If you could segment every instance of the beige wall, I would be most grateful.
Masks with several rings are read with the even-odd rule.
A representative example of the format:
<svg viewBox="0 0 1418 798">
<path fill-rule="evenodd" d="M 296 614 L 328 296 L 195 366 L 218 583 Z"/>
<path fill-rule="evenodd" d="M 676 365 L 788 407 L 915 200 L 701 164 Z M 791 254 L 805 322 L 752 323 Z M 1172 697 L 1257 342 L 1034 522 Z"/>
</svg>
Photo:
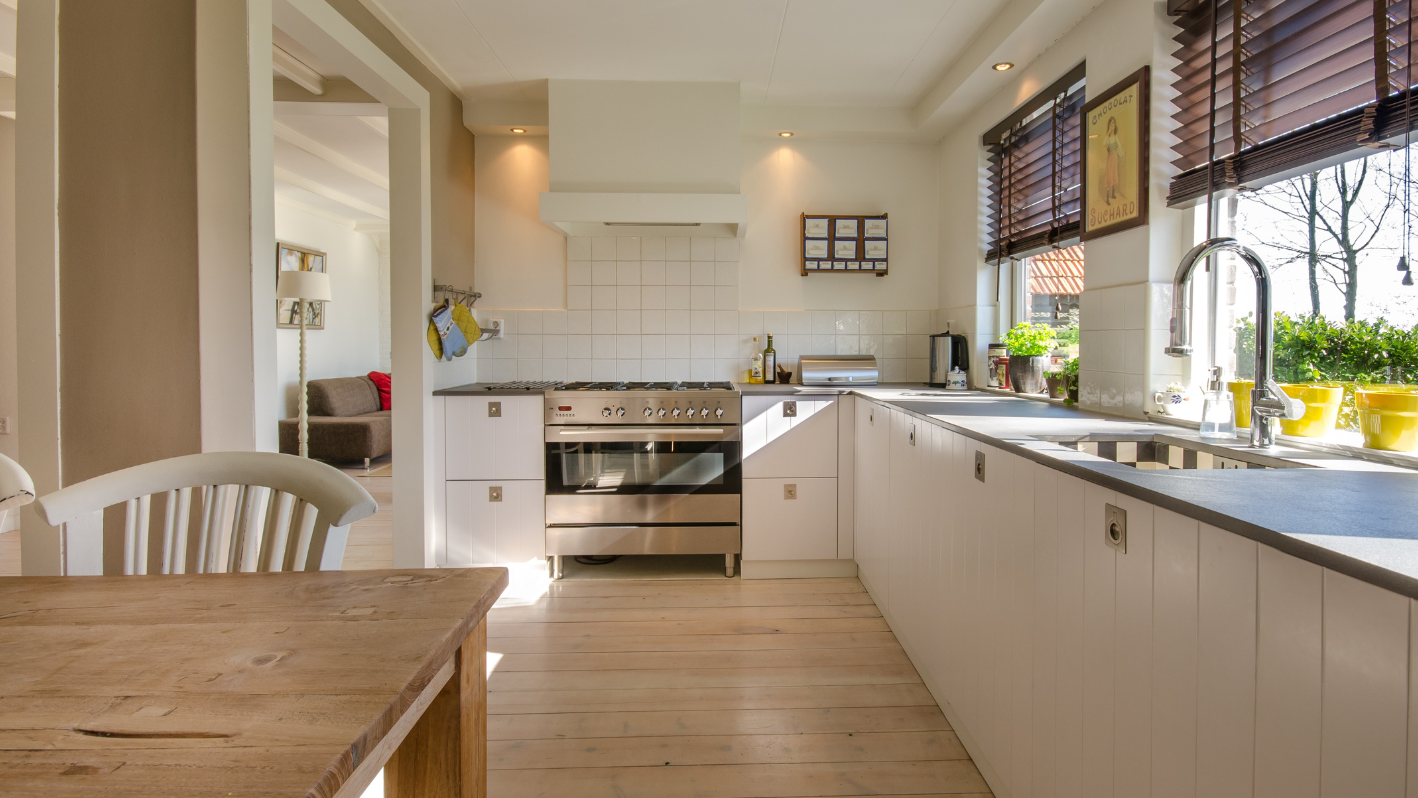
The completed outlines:
<svg viewBox="0 0 1418 798">
<path fill-rule="evenodd" d="M 15 259 L 15 121 L 0 116 L 0 417 L 9 417 L 11 426 L 10 434 L 0 435 L 0 454 L 18 460 L 18 397 Z"/>
<path fill-rule="evenodd" d="M 331 5 L 430 93 L 432 244 L 433 275 L 438 282 L 464 286 L 474 284 L 474 151 L 472 134 L 462 123 L 462 102 L 357 0 L 327 0 Z"/>
<path fill-rule="evenodd" d="M 59 112 L 60 276 L 62 479 L 67 484 L 140 463 L 201 450 L 197 248 L 195 6 L 191 0 L 66 0 L 60 20 Z"/>
<path fill-rule="evenodd" d="M 538 218 L 538 193 L 548 191 L 548 137 L 481 136 L 476 139 L 477 207 L 478 227 L 482 232 L 477 241 L 477 287 L 485 295 L 479 306 L 493 308 L 566 308 L 566 238 Z"/>
</svg>

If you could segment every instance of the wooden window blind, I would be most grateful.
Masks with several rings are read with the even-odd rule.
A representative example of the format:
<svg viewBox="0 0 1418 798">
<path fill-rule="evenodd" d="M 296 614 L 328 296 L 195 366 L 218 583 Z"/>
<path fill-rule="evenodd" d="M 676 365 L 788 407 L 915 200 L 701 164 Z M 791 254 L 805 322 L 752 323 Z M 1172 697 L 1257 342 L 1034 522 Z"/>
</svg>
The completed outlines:
<svg viewBox="0 0 1418 798">
<path fill-rule="evenodd" d="M 1176 207 L 1208 195 L 1208 181 L 1216 190 L 1254 184 L 1332 158 L 1348 155 L 1404 132 L 1405 77 L 1411 72 L 1408 52 L 1409 0 L 1174 0 L 1168 9 L 1176 15 L 1176 136 L 1173 164 L 1179 172 L 1171 184 L 1167 203 Z M 1214 161 L 1208 158 L 1214 130 Z"/>
<path fill-rule="evenodd" d="M 989 237 L 987 260 L 1023 257 L 1054 246 L 1066 245 L 1079 238 L 1081 215 L 1081 109 L 1084 103 L 1085 66 L 1081 64 L 1052 85 L 1037 94 L 984 136 L 988 157 L 988 182 L 987 229 Z"/>
</svg>

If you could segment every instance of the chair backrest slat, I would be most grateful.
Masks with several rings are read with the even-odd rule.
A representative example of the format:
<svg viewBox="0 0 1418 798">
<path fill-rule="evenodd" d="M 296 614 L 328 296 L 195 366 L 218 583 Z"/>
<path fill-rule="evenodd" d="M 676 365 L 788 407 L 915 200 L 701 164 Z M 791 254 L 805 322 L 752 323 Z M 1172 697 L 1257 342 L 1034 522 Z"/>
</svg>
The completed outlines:
<svg viewBox="0 0 1418 798">
<path fill-rule="evenodd" d="M 124 469 L 64 488 L 37 500 L 38 513 L 44 522 L 61 528 L 65 574 L 101 574 L 103 570 L 103 519 L 105 508 L 121 505 L 124 511 L 121 565 L 124 574 L 144 574 L 151 570 L 165 573 L 332 569 L 341 566 L 350 523 L 373 514 L 378 505 L 356 481 L 327 465 L 294 456 L 257 452 L 217 452 L 178 457 Z M 154 520 L 152 500 L 161 493 L 163 505 Z"/>
</svg>

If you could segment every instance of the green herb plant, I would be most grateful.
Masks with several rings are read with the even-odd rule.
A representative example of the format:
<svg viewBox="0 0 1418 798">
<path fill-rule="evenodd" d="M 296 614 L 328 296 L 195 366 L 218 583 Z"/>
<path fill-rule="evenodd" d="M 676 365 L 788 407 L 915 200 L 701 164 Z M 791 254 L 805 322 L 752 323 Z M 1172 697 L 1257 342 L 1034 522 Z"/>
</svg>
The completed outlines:
<svg viewBox="0 0 1418 798">
<path fill-rule="evenodd" d="M 1055 349 L 1056 335 L 1054 330 L 1046 325 L 1021 322 L 1005 334 L 1004 341 L 1011 357 L 1032 357 L 1048 355 Z"/>
</svg>

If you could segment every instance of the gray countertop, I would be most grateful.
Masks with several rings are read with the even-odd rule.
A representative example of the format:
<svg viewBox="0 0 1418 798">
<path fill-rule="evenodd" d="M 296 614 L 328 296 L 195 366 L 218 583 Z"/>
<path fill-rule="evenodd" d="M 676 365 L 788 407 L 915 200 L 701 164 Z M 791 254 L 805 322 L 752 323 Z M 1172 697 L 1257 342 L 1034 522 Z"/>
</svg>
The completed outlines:
<svg viewBox="0 0 1418 798">
<path fill-rule="evenodd" d="M 479 382 L 450 388 L 435 390 L 432 395 L 437 396 L 520 396 L 531 395 L 540 396 L 545 393 L 545 389 L 533 390 L 518 388 L 501 388 L 495 383 L 483 383 Z"/>
<path fill-rule="evenodd" d="M 1418 472 L 1302 449 L 1277 447 L 1271 454 L 1316 468 L 1156 471 L 1133 468 L 1057 445 L 1039 437 L 1108 434 L 1160 434 L 1209 447 L 1195 432 L 1170 425 L 1096 414 L 1046 403 L 980 392 L 946 392 L 933 388 L 883 386 L 852 391 L 957 432 L 1085 480 L 1243 536 L 1314 563 L 1418 600 Z M 1244 440 L 1226 446 L 1247 457 Z"/>
</svg>

